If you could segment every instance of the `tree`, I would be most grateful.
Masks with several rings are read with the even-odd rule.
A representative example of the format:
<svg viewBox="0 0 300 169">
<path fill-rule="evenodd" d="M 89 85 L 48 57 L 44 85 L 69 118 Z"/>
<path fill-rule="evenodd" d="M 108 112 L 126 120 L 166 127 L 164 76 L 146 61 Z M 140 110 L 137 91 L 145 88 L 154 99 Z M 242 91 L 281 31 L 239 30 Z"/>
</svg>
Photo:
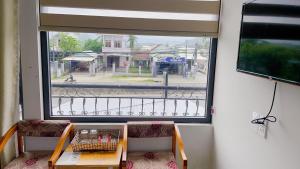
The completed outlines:
<svg viewBox="0 0 300 169">
<path fill-rule="evenodd" d="M 55 39 L 54 38 L 50 38 L 49 41 L 49 46 L 51 50 L 55 48 Z"/>
<path fill-rule="evenodd" d="M 135 45 L 137 37 L 133 35 L 129 35 L 129 40 L 128 38 L 130 48 L 132 49 L 136 46 Z"/>
<path fill-rule="evenodd" d="M 57 50 L 58 46 L 59 48 L 57 41 L 58 43 L 59 35 L 58 33 L 50 32 L 49 35 L 49 46 L 51 50 Z"/>
<path fill-rule="evenodd" d="M 60 33 L 59 36 L 59 44 L 58 42 L 59 47 L 63 52 L 64 54 L 67 53 L 79 52 L 81 50 L 81 46 L 79 41 L 75 38 L 72 36 L 68 35 L 65 33 Z"/>
<path fill-rule="evenodd" d="M 57 47 L 55 43 L 55 39 L 53 37 L 49 39 L 50 54 L 50 60 L 53 61 L 55 60 L 55 56 L 54 55 L 56 46 Z"/>
<path fill-rule="evenodd" d="M 102 45 L 103 47 L 102 40 L 99 40 L 98 38 L 96 39 L 89 39 L 85 41 L 83 46 L 83 50 L 90 50 L 96 53 L 100 53 L 102 50 Z"/>
</svg>

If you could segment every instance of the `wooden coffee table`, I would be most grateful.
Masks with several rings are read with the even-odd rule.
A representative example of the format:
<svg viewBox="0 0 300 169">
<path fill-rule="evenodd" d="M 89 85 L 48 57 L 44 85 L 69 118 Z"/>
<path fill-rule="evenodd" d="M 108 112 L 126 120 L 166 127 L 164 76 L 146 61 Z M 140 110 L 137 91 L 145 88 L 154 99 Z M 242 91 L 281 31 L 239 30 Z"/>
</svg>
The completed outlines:
<svg viewBox="0 0 300 169">
<path fill-rule="evenodd" d="M 71 146 L 69 145 L 58 160 L 55 165 L 55 169 L 89 169 L 93 168 L 102 169 L 119 169 L 120 167 L 120 162 L 121 158 L 123 141 L 121 139 L 115 152 L 107 152 L 103 151 L 95 152 L 73 152 Z"/>
</svg>

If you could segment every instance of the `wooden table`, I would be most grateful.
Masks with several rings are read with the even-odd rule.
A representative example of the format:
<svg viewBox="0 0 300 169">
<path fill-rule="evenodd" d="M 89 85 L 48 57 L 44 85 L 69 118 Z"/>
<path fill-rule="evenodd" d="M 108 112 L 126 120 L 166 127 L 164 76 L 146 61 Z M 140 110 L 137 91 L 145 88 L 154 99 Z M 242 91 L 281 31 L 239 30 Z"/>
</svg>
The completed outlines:
<svg viewBox="0 0 300 169">
<path fill-rule="evenodd" d="M 118 143 L 117 151 L 113 152 L 107 152 L 103 151 L 95 152 L 73 152 L 71 146 L 69 145 L 56 163 L 55 166 L 56 169 L 89 169 L 93 168 L 102 169 L 119 169 L 120 167 L 120 162 L 121 158 L 123 141 L 121 139 L 119 145 Z"/>
</svg>

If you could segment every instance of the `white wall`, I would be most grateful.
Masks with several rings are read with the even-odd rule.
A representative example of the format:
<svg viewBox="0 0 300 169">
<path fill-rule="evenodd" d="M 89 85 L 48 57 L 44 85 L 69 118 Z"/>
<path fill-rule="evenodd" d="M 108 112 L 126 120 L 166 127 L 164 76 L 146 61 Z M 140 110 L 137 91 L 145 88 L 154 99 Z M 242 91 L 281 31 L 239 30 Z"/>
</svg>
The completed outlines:
<svg viewBox="0 0 300 169">
<path fill-rule="evenodd" d="M 22 76 L 23 97 L 24 115 L 24 119 L 41 119 L 43 112 L 42 105 L 43 107 L 42 100 L 41 71 L 40 62 L 41 64 L 40 49 L 40 43 L 39 38 L 40 40 L 38 29 L 38 17 L 37 13 L 39 8 L 38 8 L 36 0 L 19 0 L 20 6 L 20 49 Z"/>
<path fill-rule="evenodd" d="M 212 125 L 200 124 L 179 124 L 179 129 L 181 133 L 185 146 L 185 150 L 188 160 L 188 169 L 212 169 L 212 160 L 213 152 L 212 154 L 213 140 L 213 129 Z M 133 147 L 132 144 L 129 145 L 129 151 L 138 150 L 146 150 L 150 151 L 156 150 L 160 150 L 166 146 L 170 146 L 171 148 L 170 140 L 164 138 L 160 139 L 152 138 L 154 139 L 145 139 L 143 143 L 141 144 L 140 140 L 138 141 L 131 140 L 131 143 L 134 142 L 138 144 Z M 27 138 L 26 142 L 27 150 L 52 150 L 55 146 L 57 142 L 57 138 Z M 119 123 L 117 124 L 106 123 L 96 124 L 98 123 L 83 124 L 78 123 L 74 125 L 78 128 L 107 128 L 122 129 L 124 125 Z M 177 160 L 179 165 L 179 169 L 181 169 L 181 159 L 177 151 Z"/>
<path fill-rule="evenodd" d="M 185 146 L 185 153 L 187 154 L 188 162 L 188 169 L 212 169 L 213 151 L 213 127 L 212 125 L 198 124 L 179 124 L 179 129 L 181 133 Z"/>
<path fill-rule="evenodd" d="M 217 60 L 214 99 L 214 104 L 216 112 L 213 118 L 215 143 L 215 158 L 214 163 L 216 169 L 300 169 L 300 134 L 299 130 L 300 126 L 300 86 L 296 86 L 283 83 L 279 83 L 273 111 L 273 115 L 277 116 L 279 121 L 277 123 L 269 125 L 269 130 L 267 139 L 262 138 L 255 133 L 250 123 L 253 110 L 264 115 L 268 112 L 271 102 L 274 87 L 274 83 L 269 80 L 240 73 L 236 72 L 236 63 L 238 51 L 238 44 L 240 27 L 242 0 L 223 0 L 223 5 L 221 15 L 221 30 L 219 40 Z"/>
<path fill-rule="evenodd" d="M 22 68 L 23 81 L 24 113 L 25 119 L 43 119 L 42 98 L 41 73 L 41 66 L 39 34 L 38 28 L 37 5 L 37 0 L 25 0 L 27 1 L 20 0 L 21 34 L 21 46 Z M 185 148 L 188 159 L 188 169 L 211 169 L 213 136 L 213 129 L 212 125 L 196 124 L 180 124 L 179 127 L 185 144 Z M 31 150 L 52 149 L 56 145 L 57 139 L 41 138 L 43 139 L 30 138 L 26 138 L 26 149 Z M 89 125 L 101 127 L 115 127 L 120 128 L 120 124 L 88 124 Z M 157 144 L 157 140 L 149 143 L 148 147 L 153 147 L 154 149 Z M 86 126 L 87 124 L 81 124 L 81 126 Z"/>
</svg>

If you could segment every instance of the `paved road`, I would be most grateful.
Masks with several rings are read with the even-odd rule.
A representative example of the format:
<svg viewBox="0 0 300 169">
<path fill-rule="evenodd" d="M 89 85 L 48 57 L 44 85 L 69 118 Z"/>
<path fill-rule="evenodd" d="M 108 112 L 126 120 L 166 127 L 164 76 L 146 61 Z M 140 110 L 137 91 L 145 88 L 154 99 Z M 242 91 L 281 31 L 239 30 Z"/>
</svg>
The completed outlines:
<svg viewBox="0 0 300 169">
<path fill-rule="evenodd" d="M 88 74 L 80 73 L 74 73 L 73 76 L 77 83 L 104 84 L 108 85 L 110 84 L 117 85 L 115 84 L 133 85 L 163 85 L 162 75 L 155 78 L 151 77 L 130 77 L 114 76 L 110 73 L 101 73 L 94 76 L 88 76 Z M 164 94 L 162 90 L 140 90 L 136 89 L 132 90 L 112 89 L 70 89 L 66 89 L 52 88 L 52 95 L 59 96 L 68 96 L 72 95 L 79 96 L 91 96 L 100 97 L 111 96 L 125 96 L 156 97 L 160 97 Z M 186 79 L 178 75 L 169 75 L 169 85 L 175 86 L 196 87 L 206 87 L 206 75 L 198 72 L 194 79 L 191 77 Z M 178 102 L 176 111 L 178 116 L 183 116 L 188 112 L 187 116 L 204 116 L 205 112 L 205 100 L 199 102 L 198 113 L 197 111 L 196 101 L 189 101 L 187 112 L 186 109 L 186 102 L 183 100 Z M 161 115 L 165 108 L 166 116 L 173 116 L 175 108 L 174 101 L 172 100 L 167 100 L 165 107 L 163 100 L 156 100 L 155 105 L 155 115 Z M 59 104 L 57 98 L 52 98 L 52 105 L 53 115 L 59 115 L 60 113 L 64 115 L 71 115 L 70 110 L 70 98 L 63 99 L 60 107 L 61 111 L 59 113 Z M 193 93 L 193 97 L 197 97 L 205 99 L 206 91 L 169 91 L 169 96 L 178 98 L 185 97 L 190 97 L 191 92 Z M 83 98 L 75 99 L 73 103 L 72 108 L 76 115 L 83 115 Z M 119 115 L 119 99 L 110 99 L 109 104 L 109 113 L 112 115 Z M 96 110 L 99 115 L 107 115 L 107 107 L 106 99 L 98 99 Z M 95 115 L 95 99 L 86 99 L 85 110 L 88 115 Z M 131 110 L 135 116 L 139 116 L 142 111 L 141 99 L 132 101 L 132 108 Z M 121 115 L 129 115 L 130 109 L 130 99 L 122 99 L 121 104 Z M 152 100 L 144 99 L 144 104 L 143 111 L 146 116 L 151 116 L 151 111 L 153 113 Z M 51 83 L 64 83 L 64 77 L 59 79 L 53 79 Z"/>
<path fill-rule="evenodd" d="M 158 77 L 147 76 L 143 76 L 141 77 L 137 76 L 117 75 L 110 73 L 99 73 L 98 72 L 96 76 L 91 76 L 90 77 L 88 73 L 72 73 L 73 77 L 76 81 L 78 83 L 104 84 L 111 84 L 138 85 L 164 85 L 164 80 L 162 75 L 156 76 Z M 203 73 L 199 72 L 198 71 L 194 77 L 184 78 L 180 75 L 169 75 L 169 85 L 180 86 L 206 86 L 207 79 L 207 75 Z M 59 78 L 51 79 L 52 84 L 53 83 L 64 83 L 64 82 L 67 77 L 67 76 Z"/>
</svg>

